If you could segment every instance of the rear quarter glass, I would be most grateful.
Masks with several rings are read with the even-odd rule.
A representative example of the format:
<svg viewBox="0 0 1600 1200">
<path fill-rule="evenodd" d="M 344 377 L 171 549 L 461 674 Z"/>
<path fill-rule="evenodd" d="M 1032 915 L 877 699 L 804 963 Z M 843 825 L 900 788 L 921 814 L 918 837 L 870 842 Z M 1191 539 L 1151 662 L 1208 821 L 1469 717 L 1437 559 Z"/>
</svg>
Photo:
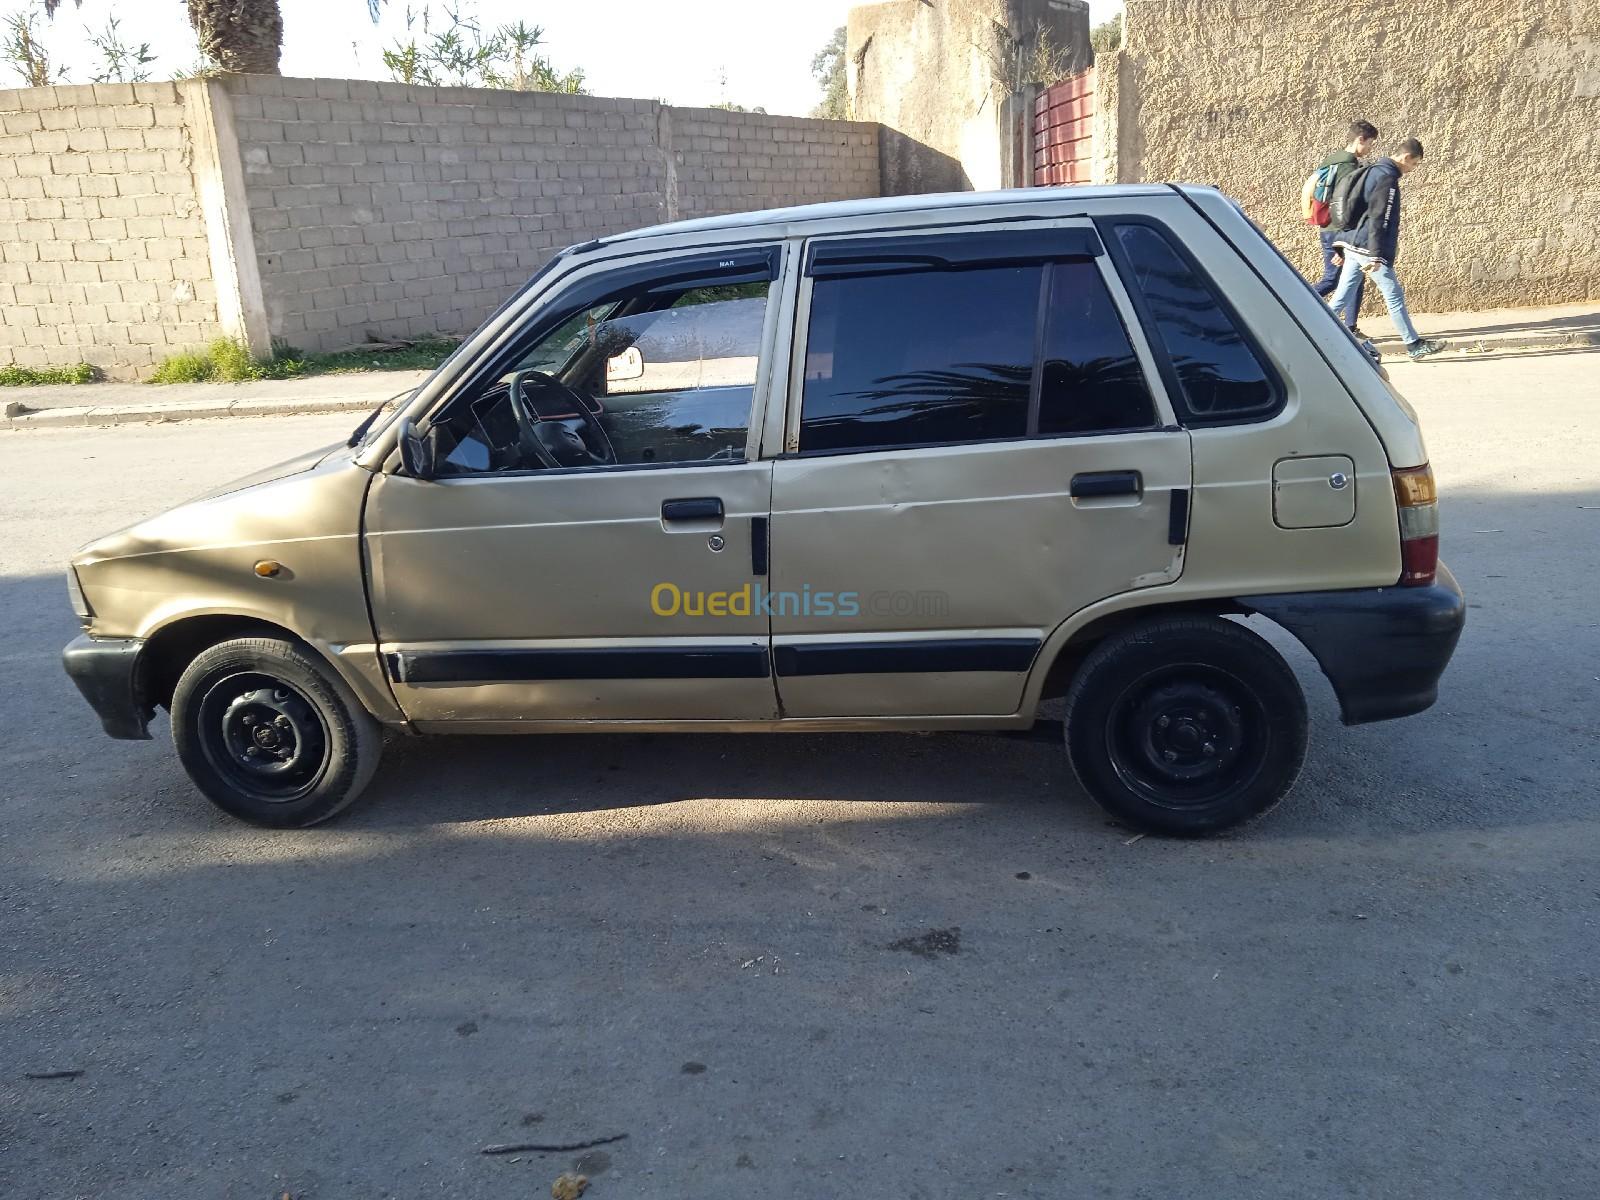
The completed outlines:
<svg viewBox="0 0 1600 1200">
<path fill-rule="evenodd" d="M 1379 437 L 1393 469 L 1421 466 L 1430 461 L 1416 412 L 1393 385 L 1388 376 L 1281 251 L 1234 199 L 1212 188 L 1186 186 L 1173 189 L 1234 248 L 1246 265 L 1277 295 L 1284 308 L 1331 367 Z"/>
</svg>

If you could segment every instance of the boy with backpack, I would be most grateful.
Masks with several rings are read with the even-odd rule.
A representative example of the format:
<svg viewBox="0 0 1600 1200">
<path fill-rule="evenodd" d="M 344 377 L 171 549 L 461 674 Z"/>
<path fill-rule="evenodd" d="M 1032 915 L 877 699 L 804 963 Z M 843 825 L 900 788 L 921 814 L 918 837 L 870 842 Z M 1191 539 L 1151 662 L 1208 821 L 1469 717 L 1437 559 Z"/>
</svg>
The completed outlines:
<svg viewBox="0 0 1600 1200">
<path fill-rule="evenodd" d="M 1303 214 L 1310 225 L 1319 230 L 1323 261 L 1323 275 L 1314 287 L 1318 294 L 1326 299 L 1338 285 L 1343 257 L 1332 243 L 1342 228 L 1332 223 L 1330 205 L 1336 186 L 1360 166 L 1360 161 L 1372 152 L 1380 135 L 1377 128 L 1366 120 L 1355 120 L 1348 128 L 1348 140 L 1344 149 L 1330 153 L 1304 183 L 1301 198 Z M 1347 323 L 1353 326 L 1355 315 L 1359 313 L 1362 290 L 1358 282 Z"/>
<path fill-rule="evenodd" d="M 1330 216 L 1340 231 L 1333 238 L 1333 247 L 1343 253 L 1343 267 L 1329 303 L 1353 331 L 1355 324 L 1355 309 L 1347 307 L 1358 292 L 1364 276 L 1370 275 L 1383 296 L 1393 323 L 1404 340 L 1408 357 L 1416 361 L 1440 352 L 1446 343 L 1422 338 L 1412 323 L 1395 267 L 1399 246 L 1401 207 L 1400 180 L 1423 163 L 1424 150 L 1415 137 L 1406 139 L 1394 156 L 1358 169 L 1341 179 L 1330 200 Z"/>
</svg>

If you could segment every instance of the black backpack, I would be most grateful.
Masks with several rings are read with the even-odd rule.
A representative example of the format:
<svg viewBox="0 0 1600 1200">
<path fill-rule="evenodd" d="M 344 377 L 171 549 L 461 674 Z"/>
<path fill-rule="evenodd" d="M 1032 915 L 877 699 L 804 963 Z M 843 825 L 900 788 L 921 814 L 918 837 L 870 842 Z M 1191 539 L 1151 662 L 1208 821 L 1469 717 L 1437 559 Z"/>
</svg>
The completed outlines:
<svg viewBox="0 0 1600 1200">
<path fill-rule="evenodd" d="M 1353 229 L 1364 214 L 1367 206 L 1365 194 L 1365 179 L 1371 168 L 1371 164 L 1359 166 L 1343 175 L 1336 184 L 1329 201 L 1330 220 L 1328 228 L 1338 231 Z"/>
</svg>

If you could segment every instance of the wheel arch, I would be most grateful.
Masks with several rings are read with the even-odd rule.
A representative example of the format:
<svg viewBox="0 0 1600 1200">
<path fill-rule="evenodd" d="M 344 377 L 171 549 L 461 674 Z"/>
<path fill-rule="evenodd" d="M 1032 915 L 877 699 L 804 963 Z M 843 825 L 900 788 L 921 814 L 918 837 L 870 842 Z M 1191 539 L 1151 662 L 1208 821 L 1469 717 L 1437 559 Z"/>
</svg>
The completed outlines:
<svg viewBox="0 0 1600 1200">
<path fill-rule="evenodd" d="M 222 642 L 244 637 L 265 637 L 286 640 L 310 654 L 342 679 L 344 675 L 319 647 L 290 629 L 262 618 L 233 614 L 206 614 L 180 617 L 160 627 L 147 636 L 140 654 L 138 685 L 141 698 L 151 705 L 169 709 L 177 683 L 186 668 L 203 651 Z"/>
<path fill-rule="evenodd" d="M 1079 666 L 1096 645 L 1109 636 L 1136 624 L 1141 624 L 1176 615 L 1205 615 L 1218 616 L 1245 615 L 1250 611 L 1230 597 L 1189 599 L 1163 599 L 1096 612 L 1085 611 L 1062 623 L 1048 638 L 1035 663 L 1025 696 L 1026 709 L 1033 712 L 1043 700 L 1060 698 L 1065 695 Z"/>
</svg>

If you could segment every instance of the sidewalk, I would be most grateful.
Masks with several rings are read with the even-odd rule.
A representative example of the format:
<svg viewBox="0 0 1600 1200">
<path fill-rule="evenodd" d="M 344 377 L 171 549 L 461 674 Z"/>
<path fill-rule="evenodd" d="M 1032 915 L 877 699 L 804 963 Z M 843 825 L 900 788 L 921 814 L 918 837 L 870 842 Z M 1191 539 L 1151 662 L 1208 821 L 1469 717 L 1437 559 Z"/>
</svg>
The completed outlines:
<svg viewBox="0 0 1600 1200">
<path fill-rule="evenodd" d="M 383 401 L 414 388 L 431 373 L 426 371 L 376 371 L 246 383 L 152 385 L 137 383 L 113 383 L 0 389 L 5 416 L 0 416 L 0 429 L 44 428 L 162 422 L 206 418 L 370 410 Z"/>
<path fill-rule="evenodd" d="M 237 384 L 194 384 L 157 386 L 135 383 L 110 383 L 32 388 L 0 388 L 5 415 L 0 417 L 0 430 L 165 422 L 191 419 L 370 410 L 385 400 L 415 387 L 430 373 L 393 371 L 343 374 Z M 1442 314 L 1416 314 L 1413 319 L 1423 335 L 1448 340 L 1449 352 L 1475 355 L 1600 348 L 1600 301 L 1575 305 Z M 1398 352 L 1402 346 L 1387 315 L 1363 318 L 1363 328 L 1385 352 Z"/>
<path fill-rule="evenodd" d="M 1583 304 L 1439 314 L 1413 314 L 1413 322 L 1423 337 L 1446 339 L 1450 351 L 1476 354 L 1568 348 L 1600 347 L 1600 300 Z M 1403 345 L 1387 314 L 1362 318 L 1362 328 L 1383 351 L 1399 351 Z"/>
</svg>

